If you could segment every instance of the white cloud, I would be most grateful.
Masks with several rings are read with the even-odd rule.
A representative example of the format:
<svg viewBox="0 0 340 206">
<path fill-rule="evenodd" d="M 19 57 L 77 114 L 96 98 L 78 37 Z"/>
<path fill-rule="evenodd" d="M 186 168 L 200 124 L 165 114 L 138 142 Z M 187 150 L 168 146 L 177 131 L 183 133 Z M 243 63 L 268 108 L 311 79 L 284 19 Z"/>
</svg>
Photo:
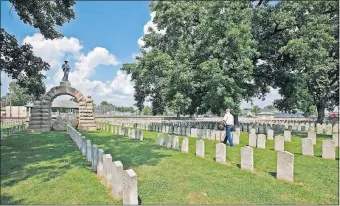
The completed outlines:
<svg viewBox="0 0 340 206">
<path fill-rule="evenodd" d="M 69 38 L 65 37 L 58 39 L 52 40 L 46 39 L 39 33 L 37 33 L 32 36 L 26 36 L 23 41 L 23 44 L 27 43 L 32 45 L 34 54 L 40 57 L 45 61 L 49 63 L 51 67 L 51 70 L 55 69 L 60 68 L 66 55 L 73 58 L 77 60 L 80 55 L 80 51 L 83 47 L 78 39 L 73 37 Z"/>
<path fill-rule="evenodd" d="M 131 81 L 131 76 L 122 71 L 118 70 L 115 77 L 110 81 L 104 82 L 100 80 L 89 80 L 93 76 L 100 65 L 115 66 L 121 64 L 114 55 L 109 52 L 106 48 L 101 47 L 97 47 L 85 54 L 81 51 L 83 46 L 77 38 L 71 37 L 70 38 L 64 37 L 60 39 L 52 40 L 47 40 L 39 33 L 32 36 L 26 36 L 22 42 L 32 44 L 34 54 L 40 57 L 50 65 L 52 69 L 44 73 L 48 76 L 45 81 L 47 91 L 53 87 L 58 86 L 63 76 L 63 72 L 61 68 L 64 60 L 68 59 L 71 69 L 69 76 L 69 80 L 72 86 L 80 91 L 87 96 L 91 96 L 95 102 L 107 101 L 119 106 L 132 106 L 134 103 L 133 95 L 134 93 L 133 84 Z M 4 86 L 0 87 L 2 92 L 6 92 L 10 81 L 5 75 L 1 75 L 1 79 Z M 72 64 L 70 60 L 74 60 Z"/>
<path fill-rule="evenodd" d="M 149 32 L 149 28 L 151 28 L 157 33 L 165 35 L 166 31 L 165 29 L 161 30 L 159 30 L 157 26 L 153 21 L 155 16 L 156 16 L 156 12 L 151 12 L 150 15 L 151 19 L 145 24 L 143 28 L 144 32 L 144 35 L 147 34 L 151 33 Z M 145 43 L 142 39 L 142 37 L 140 37 L 137 41 L 138 45 L 141 47 L 145 45 Z"/>
</svg>

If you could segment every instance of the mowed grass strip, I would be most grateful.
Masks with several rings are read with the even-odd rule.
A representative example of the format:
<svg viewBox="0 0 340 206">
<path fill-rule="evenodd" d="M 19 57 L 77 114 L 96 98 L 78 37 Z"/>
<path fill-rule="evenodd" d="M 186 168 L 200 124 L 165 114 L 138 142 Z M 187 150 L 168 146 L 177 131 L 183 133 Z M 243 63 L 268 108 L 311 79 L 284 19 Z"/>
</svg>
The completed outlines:
<svg viewBox="0 0 340 206">
<path fill-rule="evenodd" d="M 122 201 L 117 201 L 110 196 L 110 191 L 105 188 L 100 182 L 87 163 L 85 157 L 80 155 L 75 146 L 67 135 L 60 132 L 28 133 L 24 132 L 19 134 L 9 136 L 1 143 L 1 205 L 12 204 L 109 204 L 122 204 Z"/>
<path fill-rule="evenodd" d="M 226 165 L 214 162 L 216 141 L 205 140 L 205 158 L 195 157 L 196 138 L 189 138 L 189 154 L 163 147 L 157 145 L 157 132 L 144 131 L 144 140 L 140 141 L 103 131 L 95 131 L 81 133 L 94 144 L 104 149 L 104 152 L 112 155 L 114 161 L 122 161 L 125 169 L 133 168 L 137 172 L 138 186 L 138 193 L 143 204 L 338 204 L 338 166 L 339 152 L 336 153 L 337 160 L 327 160 L 321 158 L 321 141 L 331 136 L 318 136 L 317 143 L 314 147 L 315 157 L 301 156 L 301 138 L 308 134 L 292 134 L 292 142 L 285 142 L 285 150 L 294 153 L 294 183 L 287 183 L 276 179 L 276 153 L 274 149 L 274 140 L 267 140 L 265 149 L 254 148 L 254 173 L 240 170 L 240 147 L 248 145 L 248 133 L 241 132 L 240 145 L 236 145 L 232 148 L 227 147 L 227 161 Z M 180 144 L 183 139 L 180 135 Z"/>
</svg>

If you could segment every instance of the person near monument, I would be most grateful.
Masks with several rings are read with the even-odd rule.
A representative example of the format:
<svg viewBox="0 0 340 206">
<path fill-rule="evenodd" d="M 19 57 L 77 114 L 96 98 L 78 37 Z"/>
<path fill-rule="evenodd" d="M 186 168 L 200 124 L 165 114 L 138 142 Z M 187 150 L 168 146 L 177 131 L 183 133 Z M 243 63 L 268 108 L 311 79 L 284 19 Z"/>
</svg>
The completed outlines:
<svg viewBox="0 0 340 206">
<path fill-rule="evenodd" d="M 226 130 L 226 136 L 224 140 L 223 141 L 224 144 L 228 143 L 227 142 L 228 140 L 230 147 L 233 147 L 233 140 L 231 135 L 231 131 L 233 127 L 234 123 L 234 118 L 232 114 L 230 113 L 230 109 L 226 109 L 226 114 L 225 114 L 222 122 L 225 126 Z"/>
<path fill-rule="evenodd" d="M 68 82 L 68 77 L 70 69 L 70 66 L 68 65 L 68 61 L 63 61 L 65 62 L 62 66 L 62 67 L 64 74 L 62 81 L 64 81 Z"/>
</svg>

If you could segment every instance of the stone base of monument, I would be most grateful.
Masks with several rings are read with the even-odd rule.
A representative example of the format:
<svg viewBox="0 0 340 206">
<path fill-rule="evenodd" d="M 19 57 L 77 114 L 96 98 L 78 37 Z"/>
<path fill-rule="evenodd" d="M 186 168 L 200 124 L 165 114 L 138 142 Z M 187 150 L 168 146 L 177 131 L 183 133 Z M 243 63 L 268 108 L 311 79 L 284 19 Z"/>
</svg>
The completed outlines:
<svg viewBox="0 0 340 206">
<path fill-rule="evenodd" d="M 60 84 L 60 86 L 66 86 L 71 87 L 71 84 L 67 81 L 61 81 Z"/>
</svg>

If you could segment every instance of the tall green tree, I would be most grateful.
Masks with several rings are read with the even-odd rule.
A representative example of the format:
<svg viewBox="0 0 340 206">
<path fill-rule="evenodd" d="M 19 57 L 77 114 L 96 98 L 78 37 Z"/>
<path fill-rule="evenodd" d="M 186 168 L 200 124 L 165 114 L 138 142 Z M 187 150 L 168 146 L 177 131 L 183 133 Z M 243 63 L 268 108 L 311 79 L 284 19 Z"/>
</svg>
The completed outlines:
<svg viewBox="0 0 340 206">
<path fill-rule="evenodd" d="M 0 59 L 0 71 L 3 72 L 13 79 L 22 87 L 28 88 L 28 92 L 36 97 L 38 97 L 45 92 L 45 86 L 42 80 L 46 77 L 41 72 L 49 70 L 49 64 L 45 62 L 40 58 L 34 55 L 32 49 L 32 45 L 26 44 L 20 46 L 14 36 L 7 33 L 2 27 L 0 30 L 0 48 L 2 56 Z M 12 5 L 10 12 L 14 9 L 23 22 L 38 29 L 45 38 L 50 39 L 61 38 L 63 35 L 56 30 L 56 26 L 61 26 L 75 17 L 75 15 L 72 7 L 76 2 L 73 0 L 56 0 L 52 1 L 38 0 L 31 0 L 27 1 L 17 0 L 8 0 Z"/>
<path fill-rule="evenodd" d="M 256 115 L 259 113 L 261 113 L 261 111 L 262 111 L 260 107 L 256 105 L 255 105 L 251 108 L 251 112 Z"/>
<path fill-rule="evenodd" d="M 13 106 L 22 106 L 26 105 L 29 101 L 31 101 L 35 99 L 34 95 L 30 95 L 29 89 L 27 88 L 20 87 L 20 85 L 15 82 L 11 82 L 9 85 L 9 92 L 1 98 L 7 102 L 7 107 L 10 103 L 11 100 L 12 107 Z M 4 102 L 5 101 L 1 102 L 4 103 Z"/>
<path fill-rule="evenodd" d="M 258 58 L 266 62 L 258 67 L 256 76 L 257 82 L 266 83 L 262 85 L 263 91 L 268 84 L 278 89 L 283 99 L 275 102 L 276 107 L 283 111 L 294 112 L 298 109 L 303 110 L 306 115 L 311 114 L 316 107 L 318 115 L 317 122 L 322 123 L 325 116 L 325 109 L 332 109 L 335 105 L 339 105 L 339 75 L 338 58 L 339 52 L 338 21 L 339 5 L 337 1 L 280 1 L 276 6 L 269 6 L 266 4 L 260 5 L 254 9 L 253 34 L 259 44 L 259 50 L 261 54 Z M 258 60 L 254 58 L 254 63 Z"/>
<path fill-rule="evenodd" d="M 239 107 L 242 100 L 249 100 L 256 92 L 252 81 L 253 66 L 252 59 L 257 55 L 256 48 L 256 43 L 252 38 L 252 8 L 250 1 L 236 2 L 212 1 L 170 2 L 158 1 L 151 3 L 151 10 L 157 12 L 154 21 L 160 30 L 166 30 L 165 34 L 150 29 L 150 33 L 144 36 L 145 46 L 142 50 L 142 56 L 138 58 L 136 64 L 125 64 L 122 69 L 133 75 L 131 79 L 135 81 L 135 99 L 139 108 L 143 108 L 143 102 L 149 97 L 152 104 L 153 114 L 162 114 L 168 106 L 177 113 L 193 115 L 198 107 L 199 115 L 210 111 L 219 115 L 227 108 L 231 108 L 237 120 L 237 116 L 240 111 Z"/>
</svg>

